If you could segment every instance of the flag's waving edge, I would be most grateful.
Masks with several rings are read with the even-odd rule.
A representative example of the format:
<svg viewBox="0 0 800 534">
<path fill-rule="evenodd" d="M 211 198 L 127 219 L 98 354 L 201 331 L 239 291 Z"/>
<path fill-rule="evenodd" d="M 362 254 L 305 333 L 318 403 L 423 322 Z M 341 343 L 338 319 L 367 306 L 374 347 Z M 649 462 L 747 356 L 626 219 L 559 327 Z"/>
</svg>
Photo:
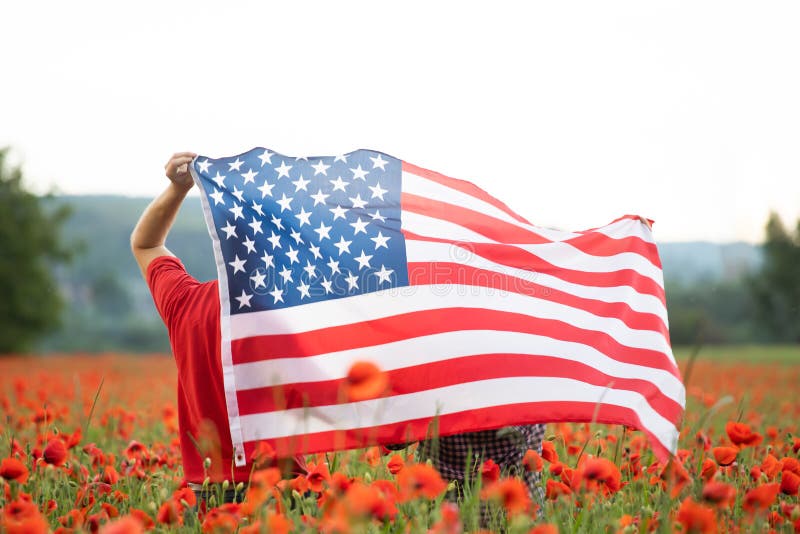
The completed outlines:
<svg viewBox="0 0 800 534">
<path fill-rule="evenodd" d="M 580 232 L 566 232 L 535 226 L 473 184 L 424 169 L 376 151 L 360 150 L 338 156 L 292 158 L 259 147 L 236 156 L 215 159 L 199 156 L 191 165 L 192 175 L 201 192 L 204 215 L 212 239 L 219 280 L 223 377 L 236 464 L 243 465 L 258 441 L 268 440 L 282 456 L 422 439 L 434 417 L 442 435 L 539 422 L 580 421 L 627 425 L 644 431 L 661 460 L 677 449 L 678 426 L 685 406 L 685 391 L 670 346 L 661 264 L 651 231 L 637 216 L 626 215 L 602 227 Z M 350 365 L 370 360 L 388 374 L 390 387 L 381 398 L 353 402 L 341 395 Z"/>
</svg>

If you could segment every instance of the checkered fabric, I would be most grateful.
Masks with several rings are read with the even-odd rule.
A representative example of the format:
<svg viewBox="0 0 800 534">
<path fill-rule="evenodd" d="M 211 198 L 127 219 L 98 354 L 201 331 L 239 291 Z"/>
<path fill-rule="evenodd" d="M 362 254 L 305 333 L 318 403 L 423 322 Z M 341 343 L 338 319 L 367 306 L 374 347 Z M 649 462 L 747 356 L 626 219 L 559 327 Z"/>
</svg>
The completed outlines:
<svg viewBox="0 0 800 534">
<path fill-rule="evenodd" d="M 530 496 L 534 501 L 543 502 L 544 494 L 541 484 L 541 473 L 525 471 L 522 461 L 526 451 L 531 448 L 541 454 L 546 424 L 534 424 L 504 427 L 498 430 L 490 430 L 452 435 L 420 442 L 420 459 L 430 459 L 445 480 L 455 480 L 463 484 L 467 462 L 471 459 L 470 480 L 480 476 L 481 466 L 485 460 L 492 459 L 500 468 L 503 475 L 518 475 L 524 479 L 529 489 Z"/>
</svg>

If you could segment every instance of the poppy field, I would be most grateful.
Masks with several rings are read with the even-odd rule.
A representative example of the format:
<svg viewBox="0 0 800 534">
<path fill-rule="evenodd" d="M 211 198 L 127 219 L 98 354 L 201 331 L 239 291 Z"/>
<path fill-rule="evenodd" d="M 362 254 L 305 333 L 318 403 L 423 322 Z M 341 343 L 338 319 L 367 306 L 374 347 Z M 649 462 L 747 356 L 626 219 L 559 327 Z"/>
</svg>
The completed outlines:
<svg viewBox="0 0 800 534">
<path fill-rule="evenodd" d="M 487 461 L 478 480 L 471 481 L 459 506 L 447 500 L 453 485 L 428 464 L 417 462 L 414 445 L 396 452 L 380 447 L 308 456 L 306 474 L 284 479 L 273 463 L 269 446 L 259 447 L 249 485 L 214 487 L 207 505 L 198 504 L 182 475 L 176 405 L 176 371 L 171 358 L 163 355 L 74 355 L 39 357 L 12 356 L 0 359 L 0 485 L 0 533 L 66 532 L 136 533 L 141 532 L 419 532 L 450 533 L 483 531 L 530 532 L 800 532 L 800 352 L 797 348 L 773 349 L 752 348 L 703 350 L 697 359 L 679 358 L 687 387 L 687 407 L 677 456 L 666 465 L 657 461 L 642 433 L 620 426 L 566 423 L 548 425 L 543 451 L 527 451 L 523 469 L 541 471 L 545 498 L 541 502 L 529 495 L 521 480 L 506 476 Z M 222 488 L 241 493 L 242 503 L 221 504 Z"/>
</svg>

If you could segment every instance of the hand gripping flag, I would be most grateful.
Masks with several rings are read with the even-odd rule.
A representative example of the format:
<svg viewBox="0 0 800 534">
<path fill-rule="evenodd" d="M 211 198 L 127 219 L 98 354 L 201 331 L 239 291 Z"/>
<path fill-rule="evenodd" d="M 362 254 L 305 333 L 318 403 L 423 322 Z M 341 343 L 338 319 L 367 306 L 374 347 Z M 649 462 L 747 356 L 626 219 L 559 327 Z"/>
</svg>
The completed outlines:
<svg viewBox="0 0 800 534">
<path fill-rule="evenodd" d="M 281 456 L 422 439 L 435 417 L 440 435 L 540 422 L 577 421 L 623 424 L 644 431 L 661 460 L 674 453 L 686 395 L 669 343 L 662 270 L 650 229 L 637 216 L 624 216 L 601 228 L 570 233 L 535 226 L 475 185 L 441 175 L 375 151 L 361 150 L 334 157 L 291 158 L 259 147 L 238 156 L 215 159 L 199 156 L 192 164 L 216 258 L 221 304 L 222 364 L 228 414 L 237 465 L 244 464 L 259 440 L 269 441 Z M 341 393 L 350 368 L 358 361 L 372 362 L 388 376 L 388 387 L 379 398 L 354 401 Z"/>
</svg>

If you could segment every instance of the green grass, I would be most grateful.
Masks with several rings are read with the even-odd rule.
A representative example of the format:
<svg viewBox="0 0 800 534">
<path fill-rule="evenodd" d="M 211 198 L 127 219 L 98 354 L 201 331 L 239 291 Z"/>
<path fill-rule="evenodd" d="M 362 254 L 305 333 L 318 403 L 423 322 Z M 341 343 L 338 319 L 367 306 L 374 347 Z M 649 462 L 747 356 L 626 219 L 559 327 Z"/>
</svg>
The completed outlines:
<svg viewBox="0 0 800 534">
<path fill-rule="evenodd" d="M 698 360 L 705 360 L 722 362 L 726 361 L 740 363 L 775 363 L 791 365 L 800 365 L 800 344 L 796 345 L 704 345 L 697 356 Z M 672 349 L 677 360 L 687 360 L 694 347 L 687 346 L 677 346 Z"/>
</svg>

